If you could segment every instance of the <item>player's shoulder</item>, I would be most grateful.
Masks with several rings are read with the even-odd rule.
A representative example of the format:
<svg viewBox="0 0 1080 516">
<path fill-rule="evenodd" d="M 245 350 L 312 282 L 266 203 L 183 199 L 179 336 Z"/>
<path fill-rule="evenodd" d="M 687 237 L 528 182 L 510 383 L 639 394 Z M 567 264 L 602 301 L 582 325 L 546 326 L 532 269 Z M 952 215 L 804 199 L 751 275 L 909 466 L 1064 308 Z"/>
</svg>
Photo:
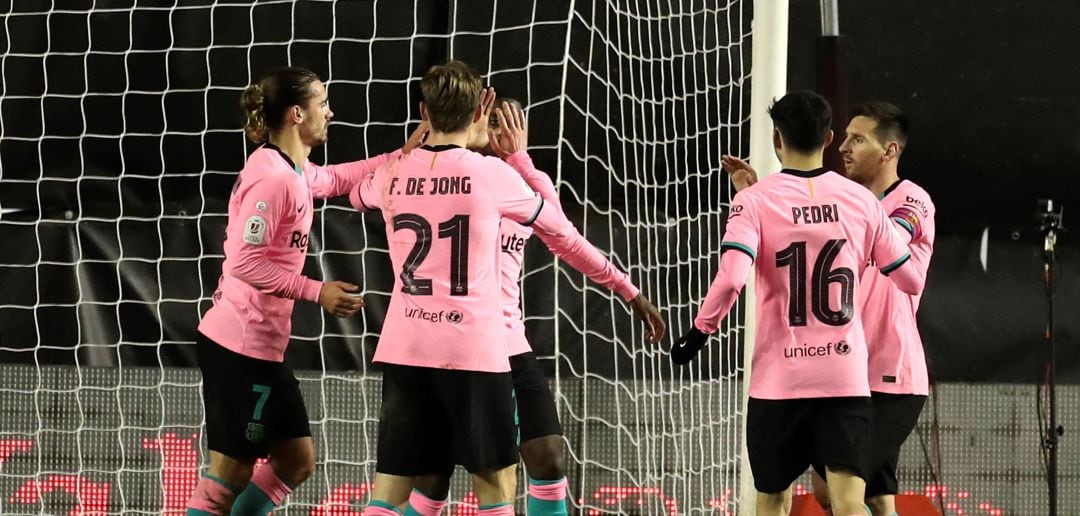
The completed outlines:
<svg viewBox="0 0 1080 516">
<path fill-rule="evenodd" d="M 471 151 L 462 156 L 462 160 L 486 173 L 514 173 L 513 168 L 503 160 L 497 157 L 484 155 L 479 153 Z"/>
<path fill-rule="evenodd" d="M 870 207 L 879 208 L 879 202 L 875 195 L 868 188 L 841 174 L 833 171 L 829 171 L 824 176 L 828 178 L 830 188 L 836 190 L 839 194 L 848 199 L 865 205 Z"/>
<path fill-rule="evenodd" d="M 264 188 L 275 188 L 290 189 L 295 186 L 297 174 L 284 157 L 280 155 L 279 151 L 265 147 L 260 147 L 250 154 L 240 174 L 243 181 L 250 188 L 259 185 Z"/>
<path fill-rule="evenodd" d="M 474 173 L 482 178 L 493 188 L 504 187 L 508 185 L 518 186 L 519 184 L 530 190 L 527 184 L 515 170 L 508 164 L 500 158 L 493 156 L 488 156 L 473 152 L 468 156 L 461 158 L 468 163 L 469 167 Z"/>
<path fill-rule="evenodd" d="M 919 201 L 923 203 L 932 205 L 932 200 L 930 194 L 920 185 L 909 179 L 901 179 L 897 189 L 897 193 Z"/>
</svg>

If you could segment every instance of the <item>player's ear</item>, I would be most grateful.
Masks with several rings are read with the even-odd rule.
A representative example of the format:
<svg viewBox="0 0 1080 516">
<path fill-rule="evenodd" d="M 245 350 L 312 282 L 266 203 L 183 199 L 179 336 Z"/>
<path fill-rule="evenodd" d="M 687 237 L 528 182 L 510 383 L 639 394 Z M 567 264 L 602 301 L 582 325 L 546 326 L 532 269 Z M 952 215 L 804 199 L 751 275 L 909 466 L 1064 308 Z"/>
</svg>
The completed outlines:
<svg viewBox="0 0 1080 516">
<path fill-rule="evenodd" d="M 830 130 L 829 130 L 826 135 L 823 147 L 828 148 L 831 144 L 833 142 L 834 136 L 834 131 Z"/>
<path fill-rule="evenodd" d="M 298 105 L 293 105 L 290 109 L 289 113 L 294 123 L 299 124 L 303 122 L 303 112 L 302 108 Z"/>
<path fill-rule="evenodd" d="M 888 142 L 885 147 L 884 159 L 892 159 L 897 156 L 899 151 L 897 142 Z"/>
<path fill-rule="evenodd" d="M 779 150 L 783 148 L 783 143 L 781 135 L 779 129 L 774 129 L 773 135 L 773 139 L 774 149 Z"/>
<path fill-rule="evenodd" d="M 420 109 L 421 119 L 424 121 L 429 121 L 429 117 L 427 109 L 425 104 L 422 100 L 419 105 Z"/>
</svg>

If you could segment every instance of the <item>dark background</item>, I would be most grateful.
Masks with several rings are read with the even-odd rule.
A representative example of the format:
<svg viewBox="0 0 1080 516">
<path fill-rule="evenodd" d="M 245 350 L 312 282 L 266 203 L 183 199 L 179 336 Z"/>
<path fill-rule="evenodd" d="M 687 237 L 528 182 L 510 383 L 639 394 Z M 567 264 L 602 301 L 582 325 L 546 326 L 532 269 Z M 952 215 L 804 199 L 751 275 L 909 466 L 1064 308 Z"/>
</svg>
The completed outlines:
<svg viewBox="0 0 1080 516">
<path fill-rule="evenodd" d="M 844 37 L 850 104 L 879 99 L 897 103 L 912 119 L 913 135 L 900 163 L 900 174 L 926 188 L 937 206 L 937 242 L 919 318 L 932 376 L 938 380 L 1027 382 L 1042 378 L 1041 365 L 1045 357 L 1046 299 L 1042 281 L 1042 239 L 1033 215 L 1039 198 L 1048 198 L 1065 207 L 1064 222 L 1069 227 L 1080 204 L 1080 125 L 1080 70 L 1068 64 L 1080 41 L 1074 28 L 1080 21 L 1080 4 L 1068 1 L 1020 3 L 997 0 L 985 2 L 883 1 L 839 1 L 840 30 Z M 1060 380 L 1080 382 L 1080 354 L 1077 349 L 1080 259 L 1076 233 L 1062 233 L 1058 250 L 1056 322 Z M 821 28 L 817 2 L 791 2 L 789 50 L 789 89 L 813 89 L 816 85 L 816 40 Z M 988 231 L 987 267 L 984 271 L 978 257 L 982 232 Z"/>
<path fill-rule="evenodd" d="M 527 99 L 537 166 L 554 172 L 560 147 L 563 151 L 564 205 L 572 218 L 638 280 L 659 304 L 674 304 L 676 288 L 646 262 L 667 255 L 639 256 L 627 242 L 653 211 L 706 209 L 728 195 L 725 180 L 700 189 L 671 189 L 669 203 L 592 172 L 574 151 L 595 121 L 566 106 L 565 134 L 557 134 L 560 102 L 591 100 L 591 110 L 607 124 L 641 128 L 637 137 L 663 139 L 692 128 L 666 127 L 663 109 L 624 121 L 611 114 L 612 97 L 601 99 L 597 76 L 570 72 L 564 99 L 560 90 L 567 12 L 560 1 L 495 11 L 489 2 L 354 2 L 217 6 L 213 9 L 155 9 L 155 2 L 97 1 L 95 13 L 84 12 L 91 2 L 70 2 L 65 12 L 30 16 L 6 15 L 0 117 L 0 207 L 20 210 L 0 220 L 0 361 L 92 365 L 192 365 L 193 330 L 219 275 L 226 194 L 250 147 L 239 132 L 238 93 L 261 72 L 289 60 L 327 79 L 336 120 L 327 146 L 312 153 L 314 163 L 354 160 L 395 148 L 408 133 L 402 120 L 418 120 L 416 76 L 450 54 L 476 65 L 501 92 Z M 901 175 L 924 186 L 937 204 L 938 239 L 919 320 L 935 380 L 985 382 L 1040 382 L 1046 310 L 1041 261 L 1042 239 L 1033 216 L 1039 197 L 1064 205 L 1067 227 L 1080 198 L 1074 165 L 1080 155 L 1080 70 L 1070 64 L 1080 18 L 1080 6 L 1066 0 L 1031 2 L 840 1 L 850 102 L 880 98 L 899 104 L 913 120 L 912 140 L 900 163 Z M 378 215 L 360 216 L 333 199 L 317 215 L 307 272 L 315 277 L 364 278 L 370 307 L 362 318 L 343 323 L 321 316 L 317 306 L 299 302 L 289 360 L 301 368 L 350 369 L 367 367 L 390 283 L 384 254 L 366 249 L 386 245 Z M 557 268 L 534 242 L 528 256 L 527 299 L 531 338 L 541 353 L 550 354 L 556 320 L 601 320 L 617 309 L 616 325 L 601 334 L 638 336 L 618 306 L 592 290 L 585 296 L 561 290 L 558 313 L 545 307 Z M 1080 357 L 1076 351 L 1078 262 L 1073 233 L 1063 233 L 1059 248 L 1057 333 L 1060 380 L 1080 382 Z M 794 0 L 790 6 L 789 89 L 817 87 L 818 2 Z M 648 74 L 640 96 L 663 97 L 667 83 L 679 84 L 688 63 L 671 60 L 664 73 Z M 609 59 L 612 77 L 622 57 L 605 54 L 603 37 L 572 41 L 570 52 L 578 61 Z M 622 35 L 639 28 L 612 24 L 588 2 L 579 2 L 569 26 L 590 24 Z M 643 217 L 625 228 L 595 215 L 580 196 L 587 191 L 590 202 Z M 678 163 L 657 169 L 659 185 L 711 170 L 685 170 Z M 729 118 L 732 104 L 678 104 L 681 110 Z M 745 135 L 721 132 L 708 135 L 723 149 L 745 149 Z M 703 153 L 702 163 L 715 164 L 716 149 L 662 147 L 659 154 Z M 590 370 L 611 362 L 609 347 L 588 347 Z M 625 169 L 631 165 L 616 143 L 599 159 Z M 749 61 L 750 46 L 739 46 L 717 68 Z M 0 13 L 43 10 L 27 3 L 0 2 Z M 989 238 L 986 269 L 978 257 L 983 231 Z M 561 324 L 563 340 L 583 340 L 570 324 Z M 671 27 L 656 24 L 657 47 L 674 44 L 662 37 Z M 680 307 L 673 331 L 677 333 L 689 314 Z M 612 137 L 593 129 L 588 146 L 596 154 L 592 139 Z M 575 344 L 571 365 L 585 360 Z"/>
</svg>

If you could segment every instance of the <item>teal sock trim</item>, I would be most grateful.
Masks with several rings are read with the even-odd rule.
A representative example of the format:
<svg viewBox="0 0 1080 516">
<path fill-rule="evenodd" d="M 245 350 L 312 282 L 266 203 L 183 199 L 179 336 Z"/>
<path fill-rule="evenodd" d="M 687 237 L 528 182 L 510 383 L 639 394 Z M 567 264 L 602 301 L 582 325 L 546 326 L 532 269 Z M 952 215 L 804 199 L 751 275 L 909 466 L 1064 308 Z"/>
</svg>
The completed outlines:
<svg viewBox="0 0 1080 516">
<path fill-rule="evenodd" d="M 532 485 L 552 485 L 564 481 L 565 477 L 555 480 L 543 480 L 535 479 L 531 477 L 528 477 L 528 483 Z"/>
<path fill-rule="evenodd" d="M 234 494 L 239 494 L 242 490 L 241 488 L 226 481 L 216 476 L 208 474 L 204 474 L 203 477 L 212 481 L 224 487 Z"/>
<path fill-rule="evenodd" d="M 530 516 L 568 516 L 566 503 L 565 499 L 557 501 L 542 500 L 530 496 L 527 496 L 527 514 Z"/>
<path fill-rule="evenodd" d="M 399 514 L 403 514 L 401 510 L 396 506 L 384 501 L 373 499 L 367 505 L 381 508 L 391 510 Z"/>
<path fill-rule="evenodd" d="M 188 508 L 186 511 L 186 516 L 218 516 L 214 514 L 209 512 L 196 509 Z"/>
<path fill-rule="evenodd" d="M 502 503 L 491 504 L 485 505 L 481 505 L 477 508 L 480 510 L 489 510 L 511 505 L 511 502 L 504 502 Z"/>
<path fill-rule="evenodd" d="M 269 496 L 260 489 L 254 483 L 250 483 L 240 494 L 234 502 L 230 516 L 264 516 L 273 510 L 276 506 Z"/>
<path fill-rule="evenodd" d="M 408 504 L 404 513 L 403 512 L 404 516 L 422 516 L 421 514 L 414 509 L 411 505 L 412 504 Z"/>
</svg>

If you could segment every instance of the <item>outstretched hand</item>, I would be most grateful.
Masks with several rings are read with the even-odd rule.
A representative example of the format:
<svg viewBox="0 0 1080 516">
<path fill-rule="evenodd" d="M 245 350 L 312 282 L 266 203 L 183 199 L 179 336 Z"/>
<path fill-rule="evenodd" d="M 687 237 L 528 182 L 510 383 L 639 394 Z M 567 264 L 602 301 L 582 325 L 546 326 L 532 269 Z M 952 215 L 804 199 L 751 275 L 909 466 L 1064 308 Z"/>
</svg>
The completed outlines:
<svg viewBox="0 0 1080 516">
<path fill-rule="evenodd" d="M 721 159 L 722 166 L 729 174 L 737 192 L 755 184 L 759 180 L 756 171 L 745 161 L 739 158 L 729 155 L 724 155 Z"/>
<path fill-rule="evenodd" d="M 646 337 L 650 343 L 658 343 L 663 337 L 666 331 L 666 324 L 659 310 L 644 295 L 639 293 L 636 297 L 631 300 L 629 304 L 634 314 L 646 324 Z"/>
</svg>

